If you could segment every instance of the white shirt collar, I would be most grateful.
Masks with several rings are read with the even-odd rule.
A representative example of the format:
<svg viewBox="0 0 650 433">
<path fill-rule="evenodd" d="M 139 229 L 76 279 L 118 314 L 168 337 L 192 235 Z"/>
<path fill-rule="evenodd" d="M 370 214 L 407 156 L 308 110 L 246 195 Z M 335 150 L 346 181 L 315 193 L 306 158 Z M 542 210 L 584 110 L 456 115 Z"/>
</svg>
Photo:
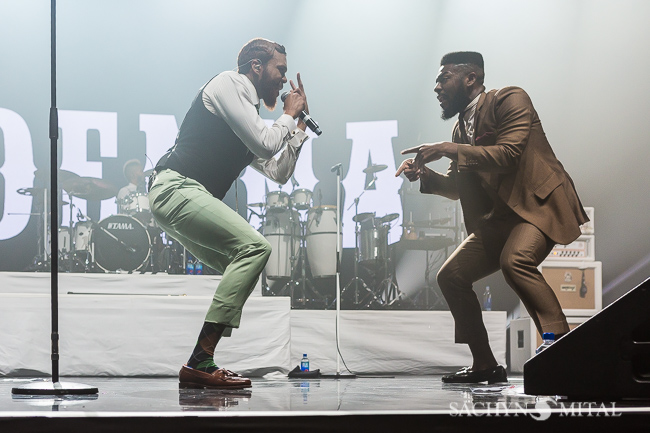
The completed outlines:
<svg viewBox="0 0 650 433">
<path fill-rule="evenodd" d="M 247 75 L 237 73 L 241 78 L 243 83 L 247 87 L 250 92 L 252 96 L 252 101 L 256 103 L 253 105 L 257 105 L 260 104 L 260 99 L 257 93 L 257 91 L 254 85 Z"/>
</svg>

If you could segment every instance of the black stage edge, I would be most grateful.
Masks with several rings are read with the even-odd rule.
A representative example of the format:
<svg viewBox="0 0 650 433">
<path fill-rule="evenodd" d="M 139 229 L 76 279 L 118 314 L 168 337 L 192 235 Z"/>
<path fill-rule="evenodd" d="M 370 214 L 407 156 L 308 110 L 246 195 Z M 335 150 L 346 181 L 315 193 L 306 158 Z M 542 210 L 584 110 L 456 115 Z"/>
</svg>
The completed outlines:
<svg viewBox="0 0 650 433">
<path fill-rule="evenodd" d="M 615 417 L 592 416 L 568 417 L 558 413 L 553 414 L 547 419 L 538 421 L 526 415 L 499 417 L 485 415 L 468 417 L 451 415 L 446 413 L 432 414 L 405 413 L 375 414 L 353 414 L 339 413 L 324 415 L 295 412 L 291 414 L 265 415 L 222 416 L 218 414 L 207 416 L 167 416 L 163 414 L 146 416 L 135 416 L 121 415 L 108 417 L 85 414 L 78 417 L 53 415 L 22 418 L 0 417 L 0 432 L 70 432 L 83 431 L 96 433 L 121 432 L 154 432 L 158 433 L 177 432 L 257 432 L 281 433 L 298 432 L 347 432 L 354 433 L 377 432 L 486 432 L 524 431 L 528 433 L 567 432 L 647 432 L 650 421 L 648 413 L 625 413 Z"/>
<path fill-rule="evenodd" d="M 527 394 L 540 395 L 555 395 L 566 396 L 573 400 L 604 400 L 613 401 L 629 399 L 650 400 L 650 278 L 649 278 L 563 337 L 550 347 L 526 362 L 524 366 L 524 389 Z"/>
</svg>

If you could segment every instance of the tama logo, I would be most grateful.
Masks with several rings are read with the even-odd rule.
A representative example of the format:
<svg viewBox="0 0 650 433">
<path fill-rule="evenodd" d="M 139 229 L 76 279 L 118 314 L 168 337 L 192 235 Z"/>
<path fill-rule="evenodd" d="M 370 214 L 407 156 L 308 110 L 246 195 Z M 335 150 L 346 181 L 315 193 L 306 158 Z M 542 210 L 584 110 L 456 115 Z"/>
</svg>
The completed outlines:
<svg viewBox="0 0 650 433">
<path fill-rule="evenodd" d="M 119 223 L 109 223 L 107 229 L 110 230 L 134 230 L 132 223 L 128 222 L 121 222 Z"/>
</svg>

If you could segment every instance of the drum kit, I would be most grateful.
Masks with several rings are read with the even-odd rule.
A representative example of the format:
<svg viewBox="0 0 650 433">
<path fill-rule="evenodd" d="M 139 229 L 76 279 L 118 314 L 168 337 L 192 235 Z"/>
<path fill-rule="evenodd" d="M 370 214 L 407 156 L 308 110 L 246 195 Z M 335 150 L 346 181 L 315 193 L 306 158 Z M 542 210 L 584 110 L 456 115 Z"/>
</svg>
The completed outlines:
<svg viewBox="0 0 650 433">
<path fill-rule="evenodd" d="M 337 207 L 329 205 L 314 205 L 311 190 L 300 188 L 288 193 L 280 190 L 267 192 L 264 203 L 252 203 L 248 205 L 251 212 L 261 218 L 260 231 L 272 246 L 272 252 L 264 271 L 263 282 L 265 293 L 291 296 L 293 307 L 305 307 L 307 303 L 319 303 L 324 307 L 330 306 L 328 299 L 315 289 L 312 281 L 337 276 Z M 351 301 L 353 308 L 387 305 L 391 300 L 399 296 L 388 244 L 388 237 L 392 222 L 400 216 L 396 212 L 378 218 L 374 212 L 358 213 L 358 204 L 363 192 L 354 202 L 356 206 L 354 219 L 356 226 L 354 277 L 342 291 L 341 298 L 346 301 Z M 359 275 L 359 266 L 363 266 L 373 277 L 372 290 Z M 373 175 L 372 184 L 375 180 L 375 173 L 387 169 L 387 165 L 372 165 L 364 169 L 364 173 Z M 280 290 L 275 290 L 274 281 L 287 281 Z M 267 279 L 272 283 L 266 286 Z M 269 290 L 273 284 L 274 290 Z"/>
<path fill-rule="evenodd" d="M 375 212 L 358 213 L 358 207 L 361 197 L 376 181 L 376 173 L 386 169 L 388 165 L 378 164 L 373 164 L 362 170 L 366 174 L 372 175 L 372 179 L 348 209 L 355 205 L 355 215 L 352 219 L 355 223 L 355 254 L 353 279 L 345 286 L 341 293 L 342 300 L 351 301 L 352 308 L 386 307 L 393 299 L 399 297 L 399 290 L 395 280 L 394 261 L 391 257 L 388 240 L 392 222 L 398 218 L 400 214 L 392 213 L 378 218 Z M 364 268 L 372 281 L 370 287 L 360 275 L 360 266 Z M 346 298 L 348 291 L 352 291 L 352 295 Z"/>
<path fill-rule="evenodd" d="M 68 272 L 153 272 L 164 271 L 172 273 L 183 272 L 182 246 L 170 238 L 166 238 L 165 234 L 156 224 L 150 211 L 149 203 L 145 193 L 133 192 L 116 201 L 119 212 L 96 222 L 77 209 L 75 222 L 74 198 L 89 200 L 105 200 L 116 196 L 117 188 L 110 183 L 97 178 L 83 177 L 65 170 L 59 170 L 60 183 L 62 188 L 68 196 L 68 201 L 61 202 L 70 206 L 69 225 L 58 228 L 58 257 L 61 269 Z M 45 258 L 41 267 L 48 268 L 52 255 L 50 246 L 51 230 L 48 226 L 48 221 L 44 221 L 44 226 L 48 227 L 46 237 Z M 48 212 L 43 210 L 44 219 Z"/>
<path fill-rule="evenodd" d="M 337 233 L 336 206 L 321 205 L 313 206 L 312 191 L 302 188 L 293 190 L 291 194 L 281 191 L 271 191 L 266 194 L 265 203 L 253 203 L 248 205 L 251 212 L 261 218 L 260 231 L 272 246 L 272 251 L 263 273 L 266 291 L 270 290 L 270 285 L 266 286 L 266 280 L 285 282 L 280 290 L 276 290 L 274 294 L 291 296 L 293 307 L 305 307 L 309 304 L 326 306 L 327 299 L 318 291 L 307 277 L 308 267 L 312 278 L 318 279 L 336 276 L 336 239 Z"/>
</svg>

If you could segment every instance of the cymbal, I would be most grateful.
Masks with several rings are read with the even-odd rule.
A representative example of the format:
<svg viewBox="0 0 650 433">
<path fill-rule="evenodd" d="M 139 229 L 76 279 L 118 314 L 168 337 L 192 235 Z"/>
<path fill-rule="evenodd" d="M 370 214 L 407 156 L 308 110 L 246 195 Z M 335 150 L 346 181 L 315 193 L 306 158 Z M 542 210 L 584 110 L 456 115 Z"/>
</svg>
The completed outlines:
<svg viewBox="0 0 650 433">
<path fill-rule="evenodd" d="M 379 224 L 388 223 L 398 218 L 400 214 L 396 213 L 392 213 L 378 219 Z"/>
<path fill-rule="evenodd" d="M 63 189 L 71 195 L 80 198 L 88 200 L 104 200 L 115 196 L 119 188 L 101 179 L 89 177 L 79 177 L 72 177 L 61 182 Z"/>
<path fill-rule="evenodd" d="M 402 226 L 411 226 L 425 228 L 431 228 L 435 226 L 448 223 L 452 219 L 449 217 L 445 218 L 430 220 L 417 221 L 413 222 L 403 223 Z"/>
<path fill-rule="evenodd" d="M 388 166 L 383 164 L 373 164 L 368 167 L 364 169 L 363 170 L 364 173 L 369 174 L 379 172 L 384 170 L 388 168 Z"/>
<path fill-rule="evenodd" d="M 260 208 L 265 206 L 265 204 L 261 202 L 257 202 L 259 203 L 250 203 L 246 206 L 251 207 L 260 207 Z"/>
<path fill-rule="evenodd" d="M 352 217 L 353 221 L 360 223 L 367 220 L 368 219 L 374 217 L 374 212 L 364 212 L 366 213 L 361 213 Z"/>
<path fill-rule="evenodd" d="M 36 187 L 29 187 L 27 188 L 18 188 L 16 192 L 21 195 L 29 196 L 33 196 L 44 191 L 44 188 Z"/>
<path fill-rule="evenodd" d="M 75 173 L 66 170 L 60 169 L 58 171 L 58 177 L 60 182 L 62 183 L 66 181 L 68 181 L 72 179 L 80 179 L 78 178 L 82 177 Z"/>
</svg>

